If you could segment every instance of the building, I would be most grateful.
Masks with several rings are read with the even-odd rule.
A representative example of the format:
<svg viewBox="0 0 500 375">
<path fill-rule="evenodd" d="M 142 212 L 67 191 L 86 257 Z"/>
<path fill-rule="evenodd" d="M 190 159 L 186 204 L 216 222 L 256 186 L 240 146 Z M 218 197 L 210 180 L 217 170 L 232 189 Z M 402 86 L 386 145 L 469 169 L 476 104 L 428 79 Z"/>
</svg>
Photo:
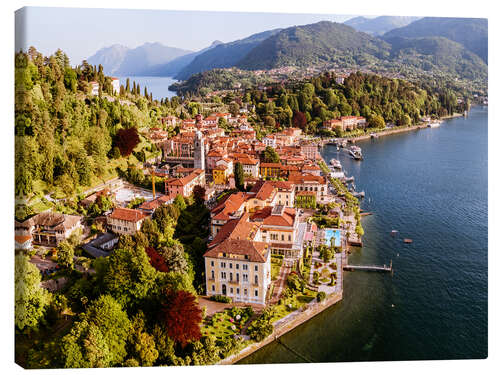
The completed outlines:
<svg viewBox="0 0 500 375">
<path fill-rule="evenodd" d="M 205 147 L 204 138 L 201 132 L 197 131 L 195 136 L 194 143 L 194 168 L 196 169 L 200 169 L 205 172 Z"/>
<path fill-rule="evenodd" d="M 113 91 L 114 94 L 118 94 L 120 91 L 120 81 L 119 79 L 115 77 L 111 77 L 111 83 Z"/>
<path fill-rule="evenodd" d="M 96 96 L 99 94 L 99 83 L 95 81 L 94 81 L 89 82 L 89 83 L 91 87 L 91 95 Z"/>
<path fill-rule="evenodd" d="M 231 297 L 233 301 L 260 304 L 265 304 L 267 291 L 271 283 L 270 246 L 261 241 L 258 225 L 249 221 L 248 213 L 237 219 L 233 219 L 224 226 L 224 230 L 219 232 L 213 241 L 209 243 L 207 252 L 204 254 L 206 279 L 207 296 L 222 295 Z"/>
<path fill-rule="evenodd" d="M 194 171 L 188 175 L 184 177 L 180 178 L 175 178 L 169 179 L 165 181 L 165 194 L 168 196 L 174 196 L 181 195 L 185 197 L 192 195 L 194 187 L 198 185 L 205 187 L 205 172 L 200 169 L 194 169 Z"/>
<path fill-rule="evenodd" d="M 119 234 L 130 235 L 134 235 L 141 227 L 142 223 L 147 216 L 144 212 L 140 210 L 118 207 L 116 207 L 113 211 L 107 218 L 107 224 L 109 229 L 115 233 Z"/>
<path fill-rule="evenodd" d="M 69 215 L 48 211 L 38 214 L 22 222 L 15 222 L 15 235 L 19 236 L 18 240 L 22 241 L 22 237 L 31 236 L 33 245 L 38 245 L 52 247 L 57 247 L 59 243 L 65 240 L 77 229 L 83 229 L 82 220 L 82 216 L 73 215 Z M 26 242 L 22 242 L 23 246 L 27 246 Z"/>
<path fill-rule="evenodd" d="M 281 172 L 281 164 L 279 163 L 261 163 L 259 169 L 261 179 L 262 178 L 272 177 L 271 178 L 279 177 Z"/>
<path fill-rule="evenodd" d="M 295 187 L 295 194 L 296 196 L 301 192 L 307 191 L 315 193 L 316 197 L 316 203 L 324 203 L 328 196 L 327 191 L 327 184 L 326 180 L 323 176 L 319 176 L 307 174 L 290 174 L 288 181 L 293 183 Z"/>
</svg>

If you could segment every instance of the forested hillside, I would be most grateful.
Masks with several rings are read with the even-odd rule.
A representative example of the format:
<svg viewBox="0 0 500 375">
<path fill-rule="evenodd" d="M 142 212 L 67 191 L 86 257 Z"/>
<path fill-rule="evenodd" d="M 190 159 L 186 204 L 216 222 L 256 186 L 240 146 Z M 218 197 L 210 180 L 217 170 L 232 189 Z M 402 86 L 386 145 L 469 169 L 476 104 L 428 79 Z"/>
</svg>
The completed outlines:
<svg viewBox="0 0 500 375">
<path fill-rule="evenodd" d="M 416 21 L 404 27 L 398 28 L 390 31 L 384 35 L 384 39 L 399 37 L 413 38 L 441 36 L 461 44 L 466 48 L 480 57 L 487 63 L 488 61 L 488 19 L 461 18 L 427 17 Z"/>
<path fill-rule="evenodd" d="M 146 88 L 141 88 L 133 82 L 123 82 L 119 93 L 112 93 L 111 79 L 103 74 L 102 67 L 95 67 L 85 63 L 75 68 L 70 67 L 68 57 L 60 50 L 50 57 L 44 57 L 33 48 L 27 53 L 16 53 L 15 70 L 15 80 L 16 196 L 30 197 L 34 193 L 38 194 L 55 192 L 60 196 L 69 196 L 116 174 L 116 167 L 127 168 L 127 163 L 136 163 L 140 159 L 150 156 L 157 151 L 143 137 L 138 137 L 139 143 L 130 150 L 123 148 L 120 135 L 131 134 L 126 129 L 136 133 L 142 129 L 156 125 L 160 116 L 172 113 L 179 103 L 176 97 L 170 102 L 161 103 L 152 100 Z M 100 86 L 98 95 L 91 95 L 90 81 L 97 81 Z"/>
<path fill-rule="evenodd" d="M 244 102 L 249 102 L 255 105 L 258 117 L 264 124 L 268 131 L 289 126 L 298 127 L 311 134 L 322 132 L 322 123 L 326 120 L 350 115 L 363 116 L 367 119 L 370 127 L 384 127 L 386 123 L 404 126 L 418 123 L 423 116 L 430 116 L 439 117 L 461 111 L 466 107 L 468 103 L 458 104 L 457 99 L 458 94 L 449 89 L 433 87 L 421 84 L 417 85 L 403 80 L 385 78 L 376 75 L 359 73 L 350 75 L 342 85 L 335 84 L 335 75 L 326 73 L 318 77 L 313 78 L 305 82 L 284 86 L 277 84 L 267 91 L 253 90 L 248 92 L 244 97 Z M 338 137 L 346 134 L 338 133 Z"/>
</svg>

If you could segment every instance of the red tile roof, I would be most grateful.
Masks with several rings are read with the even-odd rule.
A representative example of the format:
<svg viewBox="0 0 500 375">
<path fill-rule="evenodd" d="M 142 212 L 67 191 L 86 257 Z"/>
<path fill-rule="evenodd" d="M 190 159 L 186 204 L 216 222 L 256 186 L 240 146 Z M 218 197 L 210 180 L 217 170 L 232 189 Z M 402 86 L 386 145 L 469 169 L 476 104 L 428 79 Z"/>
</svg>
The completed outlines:
<svg viewBox="0 0 500 375">
<path fill-rule="evenodd" d="M 138 210 L 126 208 L 116 207 L 110 215 L 110 218 L 122 220 L 132 222 L 137 222 L 143 219 L 147 216 L 142 212 Z"/>
<path fill-rule="evenodd" d="M 230 255 L 242 255 L 246 256 L 246 259 L 252 262 L 265 263 L 267 259 L 270 249 L 267 243 L 261 242 L 253 242 L 255 241 L 232 239 L 227 239 L 217 246 L 207 251 L 204 255 L 204 257 L 219 258 L 229 258 L 228 256 L 224 257 L 223 254 Z"/>
</svg>

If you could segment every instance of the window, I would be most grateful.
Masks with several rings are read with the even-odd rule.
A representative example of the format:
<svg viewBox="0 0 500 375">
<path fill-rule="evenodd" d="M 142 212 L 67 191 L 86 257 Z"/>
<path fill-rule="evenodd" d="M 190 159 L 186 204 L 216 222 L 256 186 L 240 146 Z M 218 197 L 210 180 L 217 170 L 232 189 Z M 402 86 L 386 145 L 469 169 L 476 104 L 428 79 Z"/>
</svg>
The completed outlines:
<svg viewBox="0 0 500 375">
<path fill-rule="evenodd" d="M 291 235 L 288 235 L 288 241 L 291 241 Z"/>
<path fill-rule="evenodd" d="M 248 294 L 247 289 L 244 289 L 244 295 L 246 296 Z"/>
<path fill-rule="evenodd" d="M 233 273 L 230 273 L 230 281 L 233 281 Z"/>
<path fill-rule="evenodd" d="M 221 268 L 225 268 L 226 267 L 226 263 L 225 262 L 221 262 Z"/>
<path fill-rule="evenodd" d="M 255 297 L 258 297 L 258 291 L 256 288 L 255 293 Z"/>
<path fill-rule="evenodd" d="M 243 282 L 248 282 L 248 275 L 247 274 L 243 274 Z"/>
<path fill-rule="evenodd" d="M 239 296 L 240 293 L 240 289 L 238 288 L 237 287 L 236 292 Z"/>
<path fill-rule="evenodd" d="M 239 268 L 239 264 L 237 262 L 236 266 L 236 270 L 240 269 Z"/>
<path fill-rule="evenodd" d="M 255 275 L 255 284 L 258 284 L 258 277 L 259 276 Z"/>
<path fill-rule="evenodd" d="M 229 263 L 229 268 L 232 269 L 232 263 Z"/>
<path fill-rule="evenodd" d="M 226 279 L 226 272 L 221 272 L 221 277 L 222 279 Z"/>
<path fill-rule="evenodd" d="M 281 238 L 281 240 L 284 241 L 284 235 L 282 233 Z"/>
<path fill-rule="evenodd" d="M 246 264 L 243 265 L 243 270 L 248 270 L 248 265 Z"/>
<path fill-rule="evenodd" d="M 212 270 L 211 273 L 211 278 L 214 279 L 214 270 Z"/>
<path fill-rule="evenodd" d="M 214 261 L 211 261 L 211 266 L 214 267 Z"/>
<path fill-rule="evenodd" d="M 215 285 L 212 285 L 212 291 L 215 292 Z"/>
<path fill-rule="evenodd" d="M 239 273 L 237 273 L 236 276 L 236 281 L 239 282 Z"/>
<path fill-rule="evenodd" d="M 258 265 L 254 265 L 256 266 L 254 268 L 257 273 L 258 270 Z"/>
<path fill-rule="evenodd" d="M 233 288 L 231 286 L 230 291 L 230 293 L 233 294 Z"/>
</svg>

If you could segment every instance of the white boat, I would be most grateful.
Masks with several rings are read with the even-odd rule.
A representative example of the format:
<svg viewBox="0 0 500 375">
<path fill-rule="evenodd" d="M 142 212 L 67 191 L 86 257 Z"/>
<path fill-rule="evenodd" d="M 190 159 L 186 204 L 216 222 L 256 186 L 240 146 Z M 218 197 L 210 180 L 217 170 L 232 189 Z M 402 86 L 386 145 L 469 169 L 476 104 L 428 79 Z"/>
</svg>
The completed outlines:
<svg viewBox="0 0 500 375">
<path fill-rule="evenodd" d="M 334 169 L 342 169 L 342 166 L 339 160 L 333 158 L 333 159 L 330 160 L 330 163 Z"/>
<path fill-rule="evenodd" d="M 361 150 L 361 148 L 357 146 L 351 146 L 349 150 L 349 154 L 356 160 L 362 160 L 363 158 Z"/>
<path fill-rule="evenodd" d="M 433 121 L 428 123 L 427 127 L 434 128 L 439 127 L 441 125 L 442 121 Z"/>
</svg>

